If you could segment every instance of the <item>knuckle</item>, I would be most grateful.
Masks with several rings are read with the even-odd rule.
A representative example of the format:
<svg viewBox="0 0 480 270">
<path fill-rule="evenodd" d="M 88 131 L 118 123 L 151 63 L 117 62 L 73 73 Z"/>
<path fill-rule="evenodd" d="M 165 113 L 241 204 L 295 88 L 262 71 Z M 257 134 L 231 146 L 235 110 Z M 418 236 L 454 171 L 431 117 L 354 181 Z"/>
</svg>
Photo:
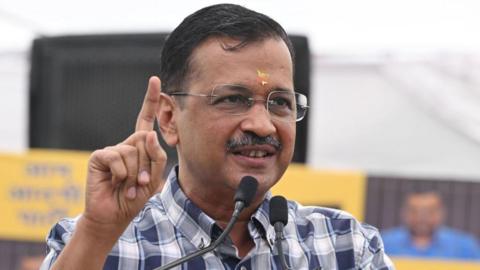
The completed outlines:
<svg viewBox="0 0 480 270">
<path fill-rule="evenodd" d="M 138 137 L 142 137 L 142 138 L 146 136 L 148 133 L 148 131 L 142 130 L 138 130 L 140 131 L 136 131 L 135 134 L 137 134 Z"/>
<path fill-rule="evenodd" d="M 115 146 L 107 146 L 102 149 L 100 150 L 106 153 L 110 152 L 111 151 L 115 151 L 113 150 L 117 147 Z"/>
<path fill-rule="evenodd" d="M 103 163 L 102 161 L 104 156 L 104 151 L 103 149 L 101 150 L 96 150 L 91 153 L 89 157 L 88 162 L 89 167 L 93 166 L 97 166 L 94 164 Z"/>
<path fill-rule="evenodd" d="M 151 114 L 149 114 L 148 112 L 146 113 L 145 114 L 141 116 L 141 119 L 147 122 L 149 122 L 149 123 L 154 121 L 155 120 L 155 116 Z M 154 102 L 156 101 L 153 100 L 148 100 L 153 103 Z"/>
<path fill-rule="evenodd" d="M 137 156 L 139 151 L 138 150 L 136 147 L 130 146 L 126 149 L 126 153 L 127 155 L 136 157 Z"/>
<path fill-rule="evenodd" d="M 123 144 L 119 146 L 121 149 L 122 154 L 126 155 L 127 156 L 132 156 L 137 154 L 137 148 L 133 146 L 124 144 Z"/>
<path fill-rule="evenodd" d="M 126 178 L 128 182 L 132 182 L 136 181 L 137 177 L 137 175 L 129 172 L 126 176 Z"/>
<path fill-rule="evenodd" d="M 122 180 L 127 178 L 128 177 L 128 173 L 123 169 L 119 169 L 121 170 L 116 170 L 114 173 L 118 178 Z"/>
<path fill-rule="evenodd" d="M 158 151 L 159 157 L 161 159 L 167 160 L 167 154 L 164 149 L 160 147 Z"/>
<path fill-rule="evenodd" d="M 115 151 L 109 151 L 107 155 L 105 156 L 105 160 L 111 163 L 117 162 L 122 160 L 120 153 L 119 153 Z"/>
<path fill-rule="evenodd" d="M 156 157 L 154 161 L 152 161 L 158 164 L 162 163 L 166 163 L 166 162 L 168 158 L 166 152 L 162 149 L 161 149 L 156 153 Z"/>
<path fill-rule="evenodd" d="M 134 142 L 138 142 L 142 140 L 146 137 L 147 132 L 143 130 L 139 130 L 132 134 L 129 138 Z"/>
<path fill-rule="evenodd" d="M 94 151 L 90 154 L 90 159 L 99 158 L 97 157 L 103 156 L 101 155 L 105 152 L 104 151 L 103 149 L 98 149 Z"/>
</svg>

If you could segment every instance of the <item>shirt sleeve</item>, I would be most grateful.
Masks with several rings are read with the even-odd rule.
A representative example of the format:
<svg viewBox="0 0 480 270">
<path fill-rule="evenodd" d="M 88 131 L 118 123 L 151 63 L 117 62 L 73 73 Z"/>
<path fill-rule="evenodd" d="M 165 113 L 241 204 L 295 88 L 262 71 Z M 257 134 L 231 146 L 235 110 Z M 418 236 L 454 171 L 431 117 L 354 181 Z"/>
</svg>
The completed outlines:
<svg viewBox="0 0 480 270">
<path fill-rule="evenodd" d="M 465 235 L 462 242 L 459 246 L 461 250 L 459 258 L 469 260 L 480 260 L 480 246 L 477 241 L 474 237 L 469 235 Z"/>
<path fill-rule="evenodd" d="M 392 261 L 386 253 L 384 247 L 382 239 L 379 232 L 375 227 L 365 224 L 361 224 L 359 229 L 362 236 L 362 246 L 359 258 L 357 260 L 357 269 L 382 270 L 394 270 L 395 268 Z"/>
<path fill-rule="evenodd" d="M 63 249 L 68 241 L 71 239 L 78 217 L 74 219 L 63 219 L 53 226 L 49 233 L 46 240 L 47 244 L 48 252 L 39 270 L 46 270 L 50 269 L 60 253 Z"/>
</svg>

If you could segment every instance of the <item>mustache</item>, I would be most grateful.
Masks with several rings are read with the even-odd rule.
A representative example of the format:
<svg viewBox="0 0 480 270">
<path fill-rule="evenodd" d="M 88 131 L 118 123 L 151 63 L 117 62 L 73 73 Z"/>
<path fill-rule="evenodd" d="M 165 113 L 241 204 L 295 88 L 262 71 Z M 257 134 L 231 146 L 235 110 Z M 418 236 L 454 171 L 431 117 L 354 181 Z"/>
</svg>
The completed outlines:
<svg viewBox="0 0 480 270">
<path fill-rule="evenodd" d="M 271 136 L 261 137 L 251 132 L 244 132 L 241 137 L 228 140 L 226 144 L 226 147 L 228 151 L 235 151 L 237 148 L 245 146 L 262 145 L 266 145 L 264 144 L 270 145 L 276 149 L 277 151 L 282 149 L 282 144 L 275 138 Z"/>
</svg>

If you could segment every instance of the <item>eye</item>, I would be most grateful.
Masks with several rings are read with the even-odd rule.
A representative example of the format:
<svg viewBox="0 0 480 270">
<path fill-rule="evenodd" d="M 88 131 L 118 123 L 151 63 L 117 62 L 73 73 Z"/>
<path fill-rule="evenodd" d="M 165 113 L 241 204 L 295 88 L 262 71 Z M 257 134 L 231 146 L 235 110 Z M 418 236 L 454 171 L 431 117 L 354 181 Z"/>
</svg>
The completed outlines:
<svg viewBox="0 0 480 270">
<path fill-rule="evenodd" d="M 248 102 L 248 97 L 238 94 L 232 94 L 230 95 L 226 95 L 218 96 L 212 101 L 213 105 L 240 105 L 247 104 Z"/>
<path fill-rule="evenodd" d="M 292 109 L 292 103 L 291 99 L 284 97 L 278 96 L 276 96 L 271 98 L 268 105 L 273 106 L 280 108 L 287 109 Z"/>
</svg>

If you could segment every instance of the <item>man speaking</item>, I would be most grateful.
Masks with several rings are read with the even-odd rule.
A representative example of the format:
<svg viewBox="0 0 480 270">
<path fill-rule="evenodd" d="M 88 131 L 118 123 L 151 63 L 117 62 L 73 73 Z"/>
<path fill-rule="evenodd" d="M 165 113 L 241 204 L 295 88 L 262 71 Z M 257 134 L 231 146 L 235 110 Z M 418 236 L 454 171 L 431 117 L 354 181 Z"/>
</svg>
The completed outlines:
<svg viewBox="0 0 480 270">
<path fill-rule="evenodd" d="M 169 36 L 163 48 L 160 77 L 150 78 L 146 95 L 138 117 L 135 132 L 123 142 L 94 152 L 89 159 L 85 210 L 77 219 L 63 219 L 51 229 L 48 239 L 49 253 L 40 269 L 196 269 L 394 269 L 384 251 L 382 241 L 376 229 L 360 223 L 344 212 L 320 207 L 304 207 L 295 202 L 282 203 L 281 199 L 272 200 L 269 190 L 281 177 L 291 161 L 294 147 L 296 122 L 302 120 L 308 107 L 307 97 L 295 91 L 293 83 L 294 56 L 291 43 L 282 27 L 269 17 L 237 5 L 223 4 L 204 8 L 187 17 Z M 163 184 L 161 178 L 167 158 L 152 128 L 157 120 L 163 139 L 177 150 L 179 162 Z"/>
</svg>

